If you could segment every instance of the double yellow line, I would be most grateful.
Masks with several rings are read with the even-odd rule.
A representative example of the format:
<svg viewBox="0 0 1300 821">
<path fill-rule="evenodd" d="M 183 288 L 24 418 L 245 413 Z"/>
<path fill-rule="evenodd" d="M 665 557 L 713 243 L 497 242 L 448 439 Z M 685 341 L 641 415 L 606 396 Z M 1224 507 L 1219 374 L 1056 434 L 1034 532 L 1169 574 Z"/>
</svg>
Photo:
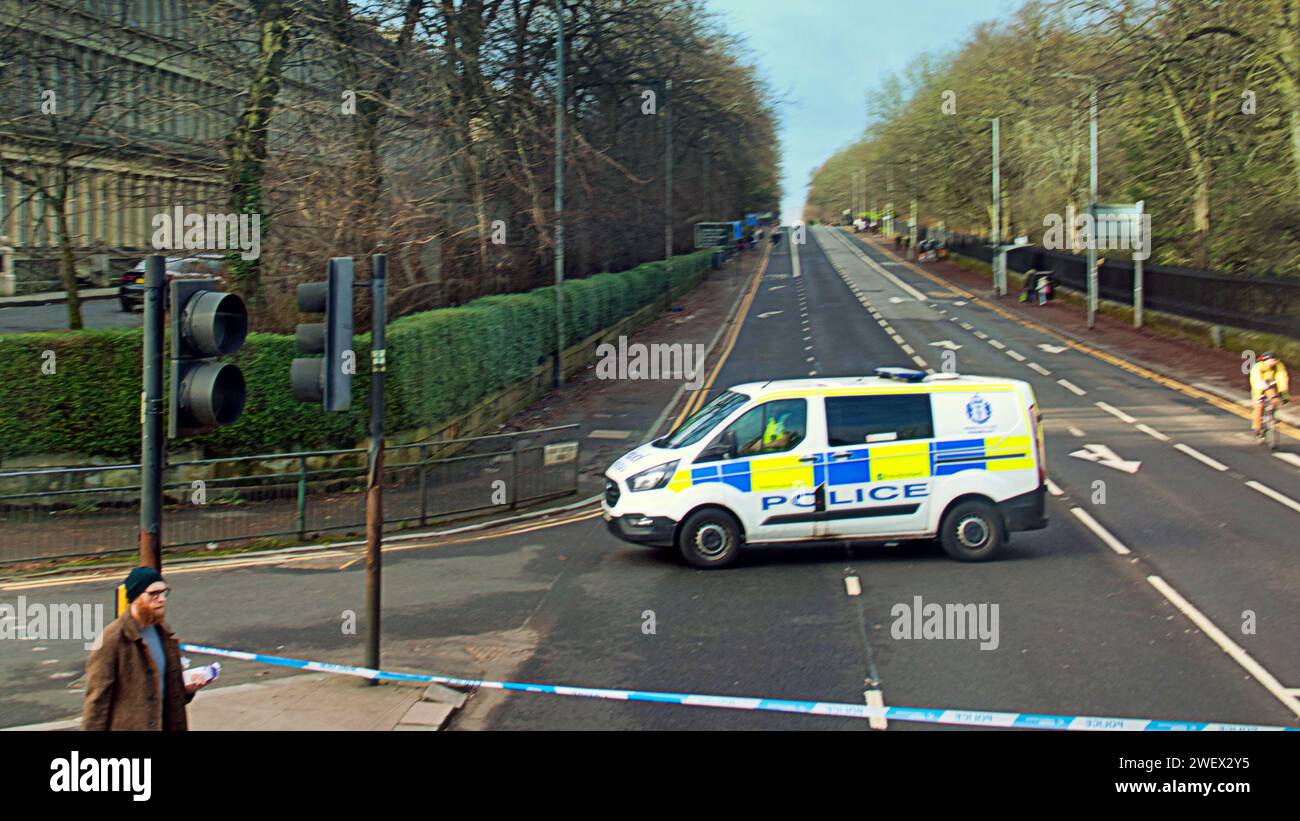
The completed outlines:
<svg viewBox="0 0 1300 821">
<path fill-rule="evenodd" d="M 770 246 L 764 248 L 764 255 L 742 300 L 726 336 L 725 343 L 711 372 L 703 386 L 695 391 L 676 418 L 670 430 L 676 430 L 684 420 L 699 409 L 735 345 L 770 259 L 771 251 Z"/>
</svg>

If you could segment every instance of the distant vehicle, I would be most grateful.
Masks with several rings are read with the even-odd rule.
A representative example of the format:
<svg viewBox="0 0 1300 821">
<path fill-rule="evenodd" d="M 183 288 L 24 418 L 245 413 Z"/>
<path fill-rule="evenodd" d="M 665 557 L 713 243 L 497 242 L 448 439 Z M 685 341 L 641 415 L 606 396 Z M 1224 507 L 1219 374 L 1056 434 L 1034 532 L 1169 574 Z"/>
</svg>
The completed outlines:
<svg viewBox="0 0 1300 821">
<path fill-rule="evenodd" d="M 1032 386 L 1022 380 L 926 372 L 885 366 L 873 376 L 786 380 L 743 384 L 724 391 L 670 434 L 627 453 L 608 469 L 602 509 L 609 530 L 624 541 L 676 549 L 695 567 L 714 568 L 730 565 L 745 544 L 850 539 L 893 541 L 937 538 L 950 556 L 961 561 L 984 561 L 998 554 L 1011 532 L 1046 528 L 1044 440 Z"/>
<path fill-rule="evenodd" d="M 165 265 L 165 277 L 167 281 L 178 278 L 202 278 L 213 277 L 224 278 L 225 272 L 224 256 L 217 254 L 203 254 L 189 257 L 167 257 Z M 119 305 L 122 312 L 132 312 L 136 307 L 144 305 L 144 278 L 148 259 L 140 261 L 131 271 L 122 274 L 119 286 Z"/>
</svg>

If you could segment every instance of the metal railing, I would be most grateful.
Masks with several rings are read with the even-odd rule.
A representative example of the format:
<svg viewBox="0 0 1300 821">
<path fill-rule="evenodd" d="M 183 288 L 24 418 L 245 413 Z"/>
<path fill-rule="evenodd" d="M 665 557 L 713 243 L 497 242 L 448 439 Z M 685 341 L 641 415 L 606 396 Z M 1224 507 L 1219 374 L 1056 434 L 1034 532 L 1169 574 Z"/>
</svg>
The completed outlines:
<svg viewBox="0 0 1300 821">
<path fill-rule="evenodd" d="M 1300 338 L 1300 280 L 1248 275 L 1148 263 L 1144 265 L 1143 297 L 1147 308 L 1212 323 Z M 1087 290 L 1087 258 L 1062 251 L 1027 246 L 1008 254 L 1007 268 L 1022 273 L 1029 270 L 1050 271 L 1057 285 L 1083 293 Z M 1110 253 L 1098 252 L 1106 261 L 1098 271 L 1099 297 L 1124 305 L 1133 305 L 1134 266 L 1126 251 Z M 986 238 L 950 233 L 946 242 L 950 251 L 985 262 L 991 262 L 992 253 Z"/>
<path fill-rule="evenodd" d="M 164 467 L 163 549 L 201 545 L 246 544 L 265 540 L 302 541 L 323 533 L 360 533 L 364 531 L 367 452 L 364 448 L 296 452 L 173 462 Z M 520 432 L 388 446 L 384 451 L 385 525 L 410 528 L 477 512 L 514 509 L 522 504 L 570 495 L 577 490 L 579 447 L 574 424 Z M 0 471 L 0 563 L 135 551 L 138 546 L 140 465 L 136 464 Z"/>
</svg>

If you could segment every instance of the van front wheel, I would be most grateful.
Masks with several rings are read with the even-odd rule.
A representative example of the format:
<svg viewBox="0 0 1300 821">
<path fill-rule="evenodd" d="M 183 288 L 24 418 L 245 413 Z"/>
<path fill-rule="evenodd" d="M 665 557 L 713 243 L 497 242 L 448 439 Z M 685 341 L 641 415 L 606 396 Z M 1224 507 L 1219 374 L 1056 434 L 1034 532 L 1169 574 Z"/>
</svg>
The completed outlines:
<svg viewBox="0 0 1300 821">
<path fill-rule="evenodd" d="M 983 561 L 992 558 L 1002 547 L 1004 538 L 999 514 L 991 504 L 976 499 L 957 504 L 945 514 L 940 530 L 940 541 L 947 555 L 961 561 Z"/>
<path fill-rule="evenodd" d="M 721 509 L 706 509 L 697 512 L 688 517 L 679 530 L 677 540 L 679 549 L 685 559 L 696 568 L 709 569 L 724 567 L 734 562 L 743 544 L 740 527 L 734 517 Z"/>
</svg>

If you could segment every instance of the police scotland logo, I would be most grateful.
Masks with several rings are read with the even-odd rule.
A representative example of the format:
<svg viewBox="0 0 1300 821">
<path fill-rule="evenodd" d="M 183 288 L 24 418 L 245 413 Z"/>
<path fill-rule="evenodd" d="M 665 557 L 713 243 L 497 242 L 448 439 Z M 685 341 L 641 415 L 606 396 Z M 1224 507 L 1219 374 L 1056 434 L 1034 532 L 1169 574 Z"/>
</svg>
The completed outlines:
<svg viewBox="0 0 1300 821">
<path fill-rule="evenodd" d="M 970 399 L 965 408 L 968 418 L 977 425 L 985 424 L 991 417 L 992 411 L 991 404 L 979 395 L 977 394 Z"/>
</svg>

